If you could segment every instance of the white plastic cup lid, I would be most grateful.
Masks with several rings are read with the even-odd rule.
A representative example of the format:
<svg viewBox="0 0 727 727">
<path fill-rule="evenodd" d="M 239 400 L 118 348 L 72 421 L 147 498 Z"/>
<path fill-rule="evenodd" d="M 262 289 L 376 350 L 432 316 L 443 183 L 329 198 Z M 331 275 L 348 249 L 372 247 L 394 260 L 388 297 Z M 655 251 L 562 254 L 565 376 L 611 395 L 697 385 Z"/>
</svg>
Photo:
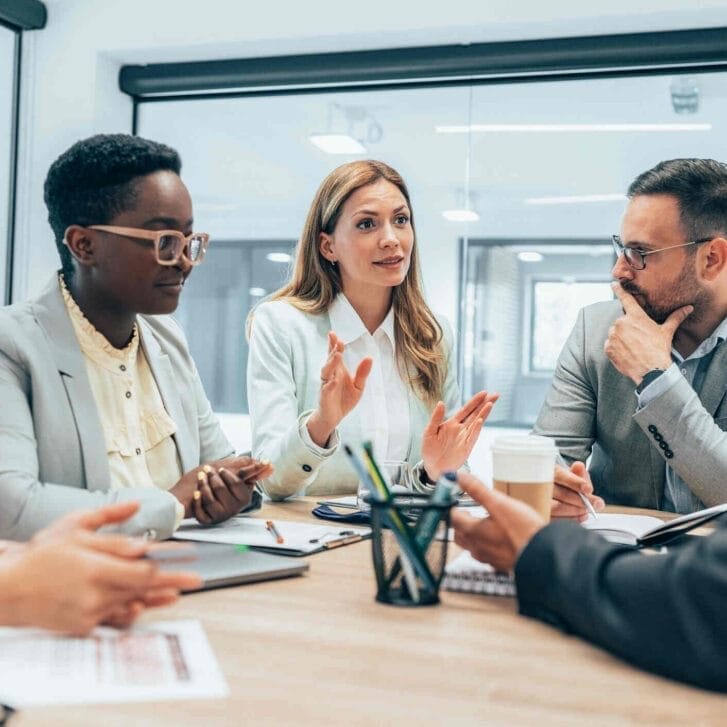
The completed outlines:
<svg viewBox="0 0 727 727">
<path fill-rule="evenodd" d="M 496 438 L 491 446 L 491 450 L 496 453 L 526 455 L 530 454 L 537 455 L 553 455 L 556 449 L 554 441 L 550 438 L 538 435 L 526 434 L 510 434 L 508 435 L 502 435 Z"/>
</svg>

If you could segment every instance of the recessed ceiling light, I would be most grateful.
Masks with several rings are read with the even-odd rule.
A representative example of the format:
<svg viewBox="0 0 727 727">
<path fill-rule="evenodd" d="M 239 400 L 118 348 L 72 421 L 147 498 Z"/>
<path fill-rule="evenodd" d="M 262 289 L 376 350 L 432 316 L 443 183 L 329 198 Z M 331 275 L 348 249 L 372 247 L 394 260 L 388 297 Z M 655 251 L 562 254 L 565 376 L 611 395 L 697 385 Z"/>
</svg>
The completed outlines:
<svg viewBox="0 0 727 727">
<path fill-rule="evenodd" d="M 604 194 L 582 195 L 536 197 L 525 199 L 525 204 L 534 205 L 573 204 L 587 203 L 608 202 L 622 202 L 626 200 L 626 195 L 619 193 L 614 194 Z"/>
<path fill-rule="evenodd" d="M 291 255 L 287 253 L 277 252 L 271 252 L 266 255 L 266 259 L 272 262 L 277 263 L 289 263 L 291 260 Z"/>
<path fill-rule="evenodd" d="M 255 297 L 261 297 L 265 295 L 267 291 L 263 288 L 259 287 L 252 287 L 250 288 L 249 289 L 249 295 Z"/>
<path fill-rule="evenodd" d="M 366 147 L 360 142 L 347 134 L 312 134 L 307 137 L 312 144 L 326 153 L 331 154 L 366 154 Z"/>
<path fill-rule="evenodd" d="M 545 258 L 542 254 L 536 251 L 523 251 L 519 252 L 517 256 L 520 261 L 525 262 L 540 262 Z"/>
<path fill-rule="evenodd" d="M 479 220 L 480 218 L 477 212 L 473 210 L 463 209 L 451 209 L 449 210 L 445 210 L 441 213 L 446 220 L 454 222 L 474 222 Z"/>
<path fill-rule="evenodd" d="M 561 133 L 608 132 L 672 132 L 695 131 L 708 131 L 712 130 L 712 124 L 708 123 L 602 123 L 598 124 L 482 124 L 460 125 L 439 125 L 435 126 L 436 133 L 455 134 L 470 133 Z"/>
</svg>

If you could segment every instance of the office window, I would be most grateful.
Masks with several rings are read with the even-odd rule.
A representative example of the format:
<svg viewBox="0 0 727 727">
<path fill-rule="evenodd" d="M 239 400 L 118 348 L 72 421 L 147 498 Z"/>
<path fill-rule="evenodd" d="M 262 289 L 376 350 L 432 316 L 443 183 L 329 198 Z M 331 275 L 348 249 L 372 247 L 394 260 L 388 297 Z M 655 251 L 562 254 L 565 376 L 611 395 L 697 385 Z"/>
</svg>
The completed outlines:
<svg viewBox="0 0 727 727">
<path fill-rule="evenodd" d="M 7 284 L 8 268 L 8 248 L 10 232 L 12 165 L 14 97 L 15 75 L 15 55 L 16 33 L 0 24 L 0 304 L 7 303 L 8 288 Z"/>
<path fill-rule="evenodd" d="M 247 316 L 257 302 L 281 286 L 287 278 L 295 242 L 291 240 L 223 240 L 213 241 L 203 264 L 196 268 L 188 279 L 176 316 L 190 340 L 190 347 L 212 406 L 220 412 L 248 412 L 246 374 L 248 349 L 245 329 Z"/>
<path fill-rule="evenodd" d="M 290 270 L 289 261 L 317 188 L 327 174 L 342 163 L 364 157 L 380 158 L 398 169 L 410 184 L 418 238 L 424 257 L 423 268 L 435 266 L 439 247 L 456 256 L 457 232 L 463 229 L 442 218 L 441 209 L 451 205 L 450 190 L 461 185 L 467 139 L 457 138 L 431 148 L 431 167 L 439 176 L 438 182 L 422 184 L 422 156 L 412 154 L 419 143 L 426 147 L 435 136 L 434 123 L 444 115 L 459 122 L 466 121 L 467 90 L 445 88 L 390 92 L 378 91 L 159 102 L 139 106 L 138 134 L 170 144 L 180 152 L 183 161 L 182 176 L 190 189 L 194 203 L 195 228 L 210 233 L 212 242 L 204 263 L 195 270 L 185 288 L 177 315 L 187 334 L 202 379 L 214 408 L 219 412 L 247 413 L 245 379 L 247 356 L 244 321 L 252 305 L 285 283 Z M 314 136 L 339 132 L 349 135 L 349 143 L 358 142 L 364 151 L 357 154 L 332 154 L 314 143 L 325 144 Z M 456 284 L 456 265 L 452 264 L 445 286 L 451 290 Z M 420 142 L 409 137 L 412 130 L 421 135 Z"/>
<path fill-rule="evenodd" d="M 564 333 L 570 331 L 575 323 L 580 309 L 586 305 L 610 299 L 612 294 L 609 281 L 598 282 L 566 277 L 561 279 L 549 280 L 533 278 L 530 285 L 529 332 L 529 350 L 527 370 L 528 375 L 544 374 L 550 376 L 556 367 L 557 360 L 564 341 Z"/>
<path fill-rule="evenodd" d="M 601 240 L 559 241 L 497 240 L 471 240 L 466 243 L 465 300 L 463 319 L 463 389 L 474 392 L 481 389 L 500 392 L 500 398 L 488 421 L 489 425 L 528 427 L 533 424 L 549 386 L 559 353 L 575 321 L 580 308 L 591 303 L 612 299 L 609 273 L 613 263 L 612 247 Z"/>
<path fill-rule="evenodd" d="M 722 139 L 727 115 L 726 72 L 697 73 L 502 82 L 329 90 L 141 101 L 137 108 L 137 133 L 172 144 L 183 155 L 183 176 L 192 191 L 198 227 L 213 235 L 209 259 L 195 272 L 182 301 L 180 313 L 205 382 L 218 411 L 244 412 L 244 318 L 251 305 L 250 288 L 268 289 L 267 274 L 244 250 L 270 244 L 288 252 L 299 235 L 316 188 L 328 172 L 345 161 L 369 157 L 384 160 L 401 171 L 411 190 L 426 296 L 435 311 L 447 314 L 457 333 L 459 383 L 465 398 L 483 387 L 502 394 L 489 423 L 527 427 L 535 420 L 559 351 L 580 305 L 612 297 L 608 284 L 613 258 L 608 237 L 618 231 L 628 185 L 636 175 L 664 159 L 684 156 L 724 158 Z M 208 302 L 207 327 L 191 325 L 190 307 L 205 296 Z M 223 346 L 208 345 L 216 321 L 232 320 Z M 348 152 L 333 154 L 323 135 L 347 136 Z M 204 271 L 223 268 L 218 277 Z M 286 274 L 281 264 L 275 274 Z"/>
</svg>

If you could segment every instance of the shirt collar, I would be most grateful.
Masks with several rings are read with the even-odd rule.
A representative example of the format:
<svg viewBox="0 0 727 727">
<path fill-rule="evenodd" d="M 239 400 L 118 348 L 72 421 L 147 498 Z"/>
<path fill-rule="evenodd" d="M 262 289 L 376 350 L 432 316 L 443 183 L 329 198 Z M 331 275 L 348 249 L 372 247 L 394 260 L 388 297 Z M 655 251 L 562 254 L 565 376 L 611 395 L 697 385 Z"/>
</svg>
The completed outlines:
<svg viewBox="0 0 727 727">
<path fill-rule="evenodd" d="M 59 283 L 64 302 L 82 351 L 97 363 L 115 372 L 119 363 L 131 365 L 137 356 L 139 345 L 138 326 L 134 323 L 131 340 L 124 349 L 117 349 L 88 321 L 68 290 L 63 275 L 59 275 Z"/>
<path fill-rule="evenodd" d="M 368 335 L 368 331 L 358 314 L 343 293 L 339 293 L 329 308 L 328 313 L 332 329 L 345 345 L 349 344 L 363 336 Z M 384 320 L 377 330 L 374 335 L 380 331 L 387 335 L 394 347 L 394 313 L 392 305 Z"/>
<path fill-rule="evenodd" d="M 725 318 L 717 327 L 708 338 L 703 341 L 687 359 L 679 359 L 686 360 L 701 358 L 709 354 L 723 341 L 727 338 L 727 318 Z"/>
</svg>

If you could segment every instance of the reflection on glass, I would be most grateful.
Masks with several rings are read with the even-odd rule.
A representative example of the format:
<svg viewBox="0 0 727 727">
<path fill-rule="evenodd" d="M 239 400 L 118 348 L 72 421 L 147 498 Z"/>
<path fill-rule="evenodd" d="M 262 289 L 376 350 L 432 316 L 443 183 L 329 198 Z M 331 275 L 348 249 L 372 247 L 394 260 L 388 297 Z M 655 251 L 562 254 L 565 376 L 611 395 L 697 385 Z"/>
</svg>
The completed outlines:
<svg viewBox="0 0 727 727">
<path fill-rule="evenodd" d="M 611 298 L 610 271 L 613 261 L 612 249 L 601 241 L 581 241 L 577 244 L 552 241 L 545 244 L 522 240 L 493 241 L 469 240 L 467 255 L 465 320 L 464 397 L 480 389 L 500 392 L 500 399 L 487 422 L 504 426 L 532 426 L 548 389 L 558 356 L 582 306 Z"/>
<path fill-rule="evenodd" d="M 571 331 L 576 321 L 578 313 L 582 307 L 601 301 L 608 300 L 612 297 L 610 282 L 590 282 L 570 279 L 546 281 L 537 279 L 532 282 L 531 305 L 532 335 L 528 369 L 530 373 L 553 373 L 564 341 L 564 335 Z"/>
<path fill-rule="evenodd" d="M 362 154 L 338 154 L 312 143 L 311 135 L 346 135 L 366 149 L 365 155 L 388 162 L 402 173 L 411 190 L 426 297 L 434 310 L 447 316 L 457 329 L 463 397 L 483 387 L 503 394 L 489 421 L 527 426 L 536 416 L 560 348 L 579 306 L 611 295 L 606 285 L 613 260 L 607 236 L 619 227 L 629 181 L 661 160 L 680 156 L 722 158 L 726 116 L 725 73 L 693 74 L 549 81 L 333 91 L 165 101 L 139 105 L 139 134 L 174 145 L 183 156 L 183 174 L 195 202 L 195 227 L 209 232 L 213 241 L 208 258 L 193 275 L 184 294 L 180 314 L 206 386 L 217 409 L 246 412 L 244 318 L 251 305 L 279 287 L 290 268 L 288 260 L 319 182 L 335 167 Z M 202 325 L 199 310 L 206 310 L 214 325 Z M 442 214 L 453 209 L 459 212 L 449 221 Z"/>
</svg>

